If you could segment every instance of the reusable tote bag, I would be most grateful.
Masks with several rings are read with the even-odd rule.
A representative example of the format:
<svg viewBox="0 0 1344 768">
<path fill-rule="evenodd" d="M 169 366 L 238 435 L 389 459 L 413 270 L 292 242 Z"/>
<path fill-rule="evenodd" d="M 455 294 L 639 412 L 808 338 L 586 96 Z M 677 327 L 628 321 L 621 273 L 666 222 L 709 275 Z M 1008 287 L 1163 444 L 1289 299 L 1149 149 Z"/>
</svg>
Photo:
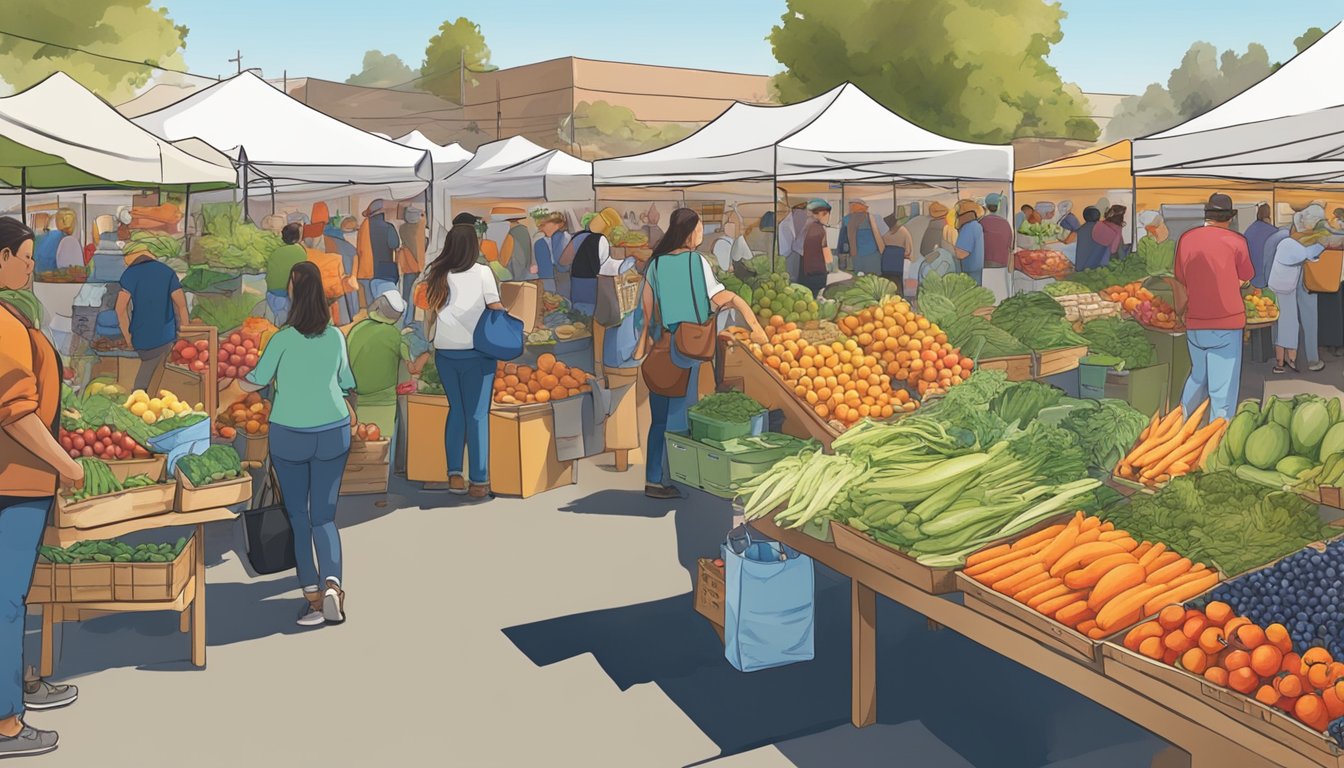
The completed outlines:
<svg viewBox="0 0 1344 768">
<path fill-rule="evenodd" d="M 521 356 L 524 350 L 524 325 L 522 321 L 509 315 L 507 311 L 487 308 L 482 315 L 473 335 L 474 349 L 482 354 L 499 361 L 509 361 Z"/>
<path fill-rule="evenodd" d="M 767 540 L 753 541 L 748 530 L 742 529 L 741 538 L 731 536 L 721 548 L 725 567 L 725 657 L 736 670 L 749 672 L 811 660 L 814 656 L 814 568 L 810 558 L 780 543 Z"/>
</svg>

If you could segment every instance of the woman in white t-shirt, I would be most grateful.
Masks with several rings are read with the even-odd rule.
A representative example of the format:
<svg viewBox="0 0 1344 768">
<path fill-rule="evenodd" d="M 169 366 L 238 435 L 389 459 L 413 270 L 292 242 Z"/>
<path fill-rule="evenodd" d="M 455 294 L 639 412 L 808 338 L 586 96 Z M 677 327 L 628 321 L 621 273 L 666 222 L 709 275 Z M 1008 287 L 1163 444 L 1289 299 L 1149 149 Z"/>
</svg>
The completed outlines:
<svg viewBox="0 0 1344 768">
<path fill-rule="evenodd" d="M 450 492 L 484 499 L 490 495 L 488 474 L 489 456 L 488 418 L 496 361 L 474 350 L 474 331 L 486 309 L 502 309 L 497 281 L 489 266 L 477 263 L 479 243 L 475 228 L 476 218 L 468 213 L 455 218 L 441 254 L 429 267 L 424 278 L 428 308 L 425 333 L 435 348 L 435 363 L 450 407 L 444 434 Z M 467 455 L 469 477 L 464 477 L 464 449 Z"/>
</svg>

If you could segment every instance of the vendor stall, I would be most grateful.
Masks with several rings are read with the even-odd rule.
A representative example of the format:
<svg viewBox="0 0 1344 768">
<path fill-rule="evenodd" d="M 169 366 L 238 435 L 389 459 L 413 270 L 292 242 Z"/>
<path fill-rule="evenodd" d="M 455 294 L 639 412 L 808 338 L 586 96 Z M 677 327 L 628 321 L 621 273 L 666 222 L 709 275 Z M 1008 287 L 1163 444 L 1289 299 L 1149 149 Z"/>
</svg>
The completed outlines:
<svg viewBox="0 0 1344 768">
<path fill-rule="evenodd" d="M 430 155 L 433 166 L 434 179 L 432 196 L 435 201 L 444 201 L 449 198 L 445 186 L 448 178 L 473 158 L 474 154 L 456 143 L 446 146 L 437 144 L 417 130 L 395 139 L 397 143 L 410 147 L 427 151 Z M 434 215 L 433 228 L 429 234 L 428 241 L 431 254 L 440 251 L 450 223 L 450 218 L 439 211 Z"/>
</svg>

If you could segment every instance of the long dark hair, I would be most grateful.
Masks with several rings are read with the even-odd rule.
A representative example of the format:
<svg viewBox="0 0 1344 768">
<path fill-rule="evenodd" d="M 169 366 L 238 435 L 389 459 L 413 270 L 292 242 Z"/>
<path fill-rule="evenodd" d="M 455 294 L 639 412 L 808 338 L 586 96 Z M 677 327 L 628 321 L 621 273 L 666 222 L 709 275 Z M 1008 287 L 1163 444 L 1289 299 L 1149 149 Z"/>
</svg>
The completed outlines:
<svg viewBox="0 0 1344 768">
<path fill-rule="evenodd" d="M 425 278 L 425 298 L 431 313 L 436 313 L 446 305 L 449 299 L 448 274 L 466 272 L 475 264 L 480 253 L 479 241 L 474 224 L 463 221 L 455 221 L 447 236 L 441 253 L 428 268 Z"/>
<path fill-rule="evenodd" d="M 1106 212 L 1104 217 L 1105 221 L 1109 222 L 1118 226 L 1123 226 L 1125 217 L 1127 210 L 1126 206 L 1120 205 L 1112 205 Z"/>
<path fill-rule="evenodd" d="M 33 230 L 19 220 L 11 217 L 0 217 L 0 250 L 8 250 L 11 255 L 17 255 L 19 249 L 25 241 L 35 239 L 35 234 Z"/>
<path fill-rule="evenodd" d="M 697 212 L 689 208 L 677 208 L 670 216 L 668 226 L 662 237 L 653 249 L 654 258 L 685 247 L 686 243 L 700 221 L 700 217 Z"/>
<path fill-rule="evenodd" d="M 318 336 L 328 327 L 331 316 L 327 305 L 320 271 L 316 265 L 305 260 L 294 265 L 289 276 L 291 299 L 291 305 L 286 325 L 293 327 L 306 337 L 311 338 Z"/>
</svg>

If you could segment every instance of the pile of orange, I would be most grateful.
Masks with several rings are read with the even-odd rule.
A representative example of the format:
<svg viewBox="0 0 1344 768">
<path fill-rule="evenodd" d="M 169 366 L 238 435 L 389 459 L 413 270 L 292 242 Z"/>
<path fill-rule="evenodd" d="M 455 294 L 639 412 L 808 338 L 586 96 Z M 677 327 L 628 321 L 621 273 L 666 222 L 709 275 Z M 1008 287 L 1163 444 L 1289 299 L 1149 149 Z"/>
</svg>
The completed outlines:
<svg viewBox="0 0 1344 768">
<path fill-rule="evenodd" d="M 1329 651 L 1317 646 L 1297 654 L 1286 626 L 1276 623 L 1263 628 L 1235 614 L 1228 604 L 1212 600 L 1202 610 L 1174 605 L 1166 606 L 1155 619 L 1132 628 L 1122 641 L 1127 648 L 1148 658 L 1177 666 L 1212 683 L 1252 697 L 1263 704 L 1283 710 L 1317 731 L 1325 731 L 1332 720 L 1344 716 L 1344 664 L 1333 659 Z"/>
<path fill-rule="evenodd" d="M 972 358 L 962 356 L 949 342 L 946 334 L 926 318 L 914 312 L 909 303 L 901 299 L 895 299 L 881 306 L 872 307 L 838 320 L 841 331 L 867 354 L 879 359 L 883 371 L 895 381 L 903 382 L 917 391 L 922 397 L 944 391 L 969 377 L 973 366 Z"/>
<path fill-rule="evenodd" d="M 887 418 L 898 412 L 911 412 L 919 406 L 904 389 L 892 390 L 890 375 L 884 373 L 879 358 L 863 351 L 855 339 L 819 345 L 810 344 L 802 339 L 802 330 L 794 323 L 785 321 L 781 316 L 773 316 L 765 327 L 770 339 L 765 345 L 753 346 L 754 354 L 781 377 L 821 418 L 849 426 L 866 417 Z"/>
<path fill-rule="evenodd" d="M 225 439 L 232 439 L 239 430 L 250 435 L 266 435 L 269 431 L 269 417 L 272 405 L 270 401 L 264 399 L 255 391 L 236 400 L 220 412 L 215 429 L 217 435 Z"/>
<path fill-rule="evenodd" d="M 553 354 L 546 353 L 539 356 L 536 367 L 499 362 L 493 385 L 493 400 L 498 403 L 511 405 L 541 403 L 562 399 L 591 391 L 591 386 L 587 383 L 590 377 L 588 373 L 557 360 Z"/>
</svg>

